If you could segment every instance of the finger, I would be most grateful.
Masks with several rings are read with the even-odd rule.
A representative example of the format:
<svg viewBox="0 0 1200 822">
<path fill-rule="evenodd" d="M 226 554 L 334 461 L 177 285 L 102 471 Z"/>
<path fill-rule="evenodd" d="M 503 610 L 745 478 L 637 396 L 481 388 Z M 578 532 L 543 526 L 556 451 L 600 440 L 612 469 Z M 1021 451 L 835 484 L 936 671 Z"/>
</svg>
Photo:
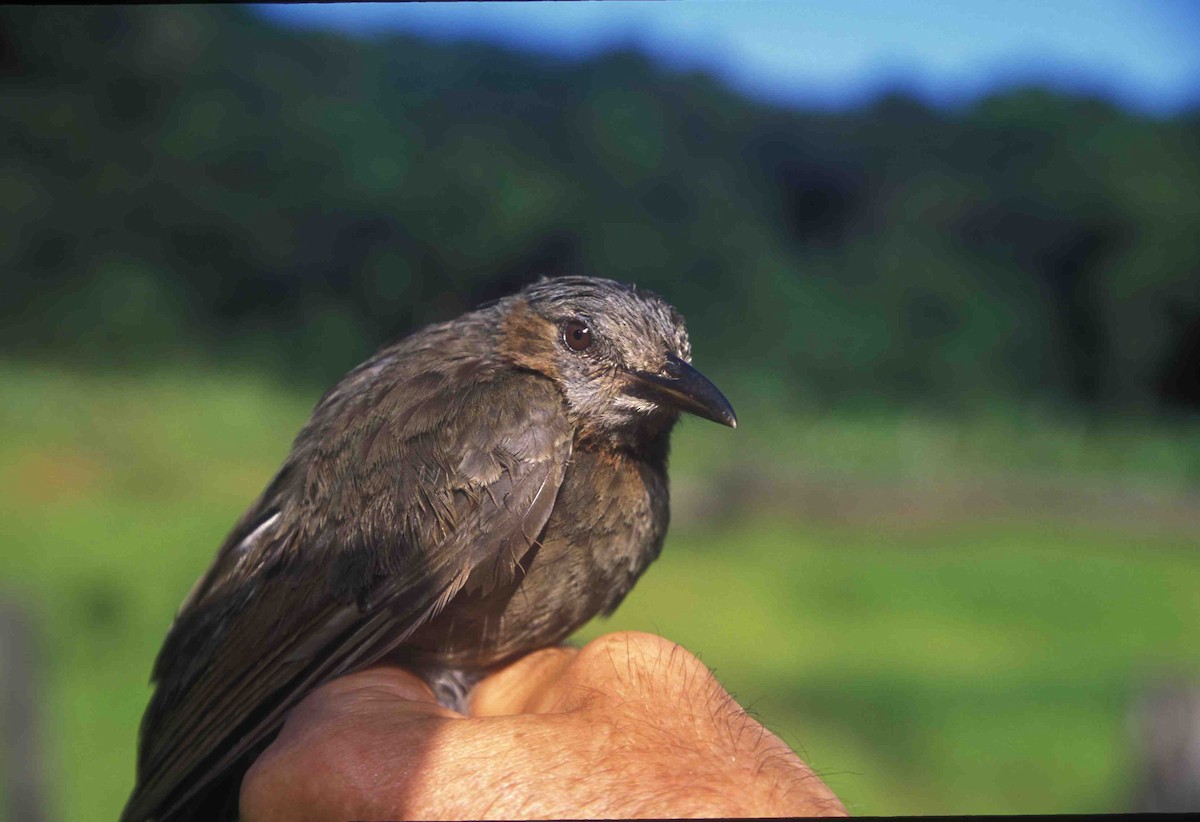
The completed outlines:
<svg viewBox="0 0 1200 822">
<path fill-rule="evenodd" d="M 532 653 L 491 675 L 476 685 L 471 694 L 469 709 L 470 715 L 475 717 L 502 716 L 530 713 L 540 713 L 552 709 L 548 696 L 552 696 L 562 675 L 579 653 L 576 649 L 567 647 L 554 647 Z"/>
<path fill-rule="evenodd" d="M 392 666 L 381 666 L 354 673 L 327 683 L 310 693 L 290 712 L 279 734 L 267 751 L 275 754 L 293 749 L 307 750 L 314 740 L 330 733 L 332 729 L 403 722 L 406 717 L 462 716 L 437 704 L 433 692 L 423 680 L 408 671 Z"/>
<path fill-rule="evenodd" d="M 670 680 L 682 673 L 687 673 L 689 683 L 709 673 L 702 663 L 680 646 L 654 634 L 626 631 L 608 634 L 591 641 L 580 650 L 562 647 L 535 652 L 494 674 L 476 686 L 471 696 L 470 715 L 475 716 L 495 716 L 520 714 L 569 712 L 614 702 L 633 700 L 637 702 L 669 697 L 664 689 L 656 686 L 659 680 Z"/>
<path fill-rule="evenodd" d="M 461 715 L 438 704 L 429 686 L 416 675 L 397 667 L 381 666 L 334 679 L 308 695 L 289 715 L 275 741 L 256 759 L 243 780 L 240 793 L 241 818 L 249 821 L 357 818 L 361 797 L 372 793 L 374 781 L 398 752 L 404 759 L 419 759 L 413 754 L 450 719 L 463 719 Z"/>
<path fill-rule="evenodd" d="M 291 727 L 293 731 L 314 724 L 334 721 L 349 715 L 359 716 L 380 713 L 394 716 L 399 713 L 453 717 L 461 715 L 439 705 L 430 687 L 421 679 L 409 671 L 393 666 L 379 666 L 351 674 L 334 680 L 313 691 L 291 712 L 280 735 L 283 739 Z"/>
</svg>

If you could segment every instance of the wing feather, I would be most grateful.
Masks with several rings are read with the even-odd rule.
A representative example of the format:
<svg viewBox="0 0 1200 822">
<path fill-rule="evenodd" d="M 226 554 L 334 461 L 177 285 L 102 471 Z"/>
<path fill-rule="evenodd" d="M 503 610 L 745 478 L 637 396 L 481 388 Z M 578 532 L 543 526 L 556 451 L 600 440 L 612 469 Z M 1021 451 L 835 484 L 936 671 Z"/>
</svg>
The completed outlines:
<svg viewBox="0 0 1200 822">
<path fill-rule="evenodd" d="M 279 474 L 226 540 L 212 567 L 185 601 L 155 666 L 156 691 L 143 721 L 138 782 L 122 820 L 174 819 L 212 783 L 269 740 L 290 708 L 321 682 L 378 661 L 435 614 L 466 584 L 488 588 L 512 581 L 548 519 L 571 452 L 571 429 L 555 386 L 537 375 L 476 367 L 465 387 L 460 381 L 471 363 L 446 355 L 444 369 L 415 371 L 403 347 L 383 354 L 352 372 L 322 399 Z"/>
</svg>

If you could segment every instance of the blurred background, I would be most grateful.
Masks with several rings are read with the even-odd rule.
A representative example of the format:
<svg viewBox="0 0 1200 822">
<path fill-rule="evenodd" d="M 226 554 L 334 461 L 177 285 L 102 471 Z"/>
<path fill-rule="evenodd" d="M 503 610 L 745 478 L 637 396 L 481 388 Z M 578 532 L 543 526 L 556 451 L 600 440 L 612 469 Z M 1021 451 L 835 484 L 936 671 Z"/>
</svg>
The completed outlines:
<svg viewBox="0 0 1200 822">
<path fill-rule="evenodd" d="M 674 441 L 672 532 L 664 554 L 613 619 L 587 628 L 584 637 L 624 627 L 658 631 L 699 653 L 733 692 L 823 775 L 856 814 L 1094 812 L 1197 807 L 1200 765 L 1183 754 L 1200 729 L 1200 198 L 1200 6 L 1186 2 L 741 2 L 0 9 L 0 780 L 0 806 L 10 819 L 113 819 L 132 785 L 135 740 L 153 658 L 178 604 L 237 517 L 265 486 L 321 391 L 378 346 L 422 323 L 448 318 L 547 273 L 585 272 L 634 282 L 660 292 L 686 314 L 699 363 L 739 409 L 738 432 L 686 420 Z"/>
</svg>

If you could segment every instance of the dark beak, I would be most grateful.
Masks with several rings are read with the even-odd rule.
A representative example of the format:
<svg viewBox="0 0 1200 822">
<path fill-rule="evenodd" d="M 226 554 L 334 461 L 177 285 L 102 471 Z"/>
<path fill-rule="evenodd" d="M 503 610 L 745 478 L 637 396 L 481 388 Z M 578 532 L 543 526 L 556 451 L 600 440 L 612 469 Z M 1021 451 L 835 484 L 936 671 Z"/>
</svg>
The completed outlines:
<svg viewBox="0 0 1200 822">
<path fill-rule="evenodd" d="M 733 428 L 737 427 L 737 419 L 733 409 L 728 401 L 712 382 L 689 364 L 674 356 L 668 356 L 668 360 L 661 373 L 634 371 L 629 372 L 630 381 L 625 393 L 707 419 Z"/>
</svg>

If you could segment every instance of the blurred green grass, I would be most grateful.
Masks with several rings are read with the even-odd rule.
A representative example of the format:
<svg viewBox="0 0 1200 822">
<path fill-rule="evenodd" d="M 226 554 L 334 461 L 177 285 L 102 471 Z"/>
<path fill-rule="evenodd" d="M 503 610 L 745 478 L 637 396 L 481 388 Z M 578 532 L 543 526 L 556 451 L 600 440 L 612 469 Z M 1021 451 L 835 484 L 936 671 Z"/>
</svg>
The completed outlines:
<svg viewBox="0 0 1200 822">
<path fill-rule="evenodd" d="M 676 520 L 667 548 L 613 619 L 588 626 L 582 637 L 622 628 L 657 631 L 698 652 L 739 699 L 810 761 L 858 814 L 1121 811 L 1131 789 L 1132 755 L 1124 726 L 1127 704 L 1144 677 L 1165 670 L 1200 670 L 1194 626 L 1200 623 L 1200 554 L 1195 536 L 1133 522 L 1124 530 L 1043 520 L 944 521 L 903 528 L 871 523 L 815 524 L 777 517 L 742 518 L 715 526 Z M 114 818 L 132 783 L 137 723 L 148 695 L 148 669 L 176 607 L 236 518 L 267 482 L 318 395 L 269 383 L 259 375 L 187 371 L 132 375 L 83 375 L 0 361 L 0 592 L 29 606 L 42 639 L 43 713 L 54 819 Z M 999 414 L 962 421 L 885 414 L 781 416 L 760 396 L 738 403 L 743 427 L 735 434 L 704 425 L 684 425 L 674 447 L 675 482 L 692 485 L 739 458 L 805 469 L 809 474 L 901 481 L 987 475 L 1052 476 L 1176 492 L 1200 485 L 1200 438 L 1194 430 L 1057 423 L 1048 418 Z"/>
</svg>

